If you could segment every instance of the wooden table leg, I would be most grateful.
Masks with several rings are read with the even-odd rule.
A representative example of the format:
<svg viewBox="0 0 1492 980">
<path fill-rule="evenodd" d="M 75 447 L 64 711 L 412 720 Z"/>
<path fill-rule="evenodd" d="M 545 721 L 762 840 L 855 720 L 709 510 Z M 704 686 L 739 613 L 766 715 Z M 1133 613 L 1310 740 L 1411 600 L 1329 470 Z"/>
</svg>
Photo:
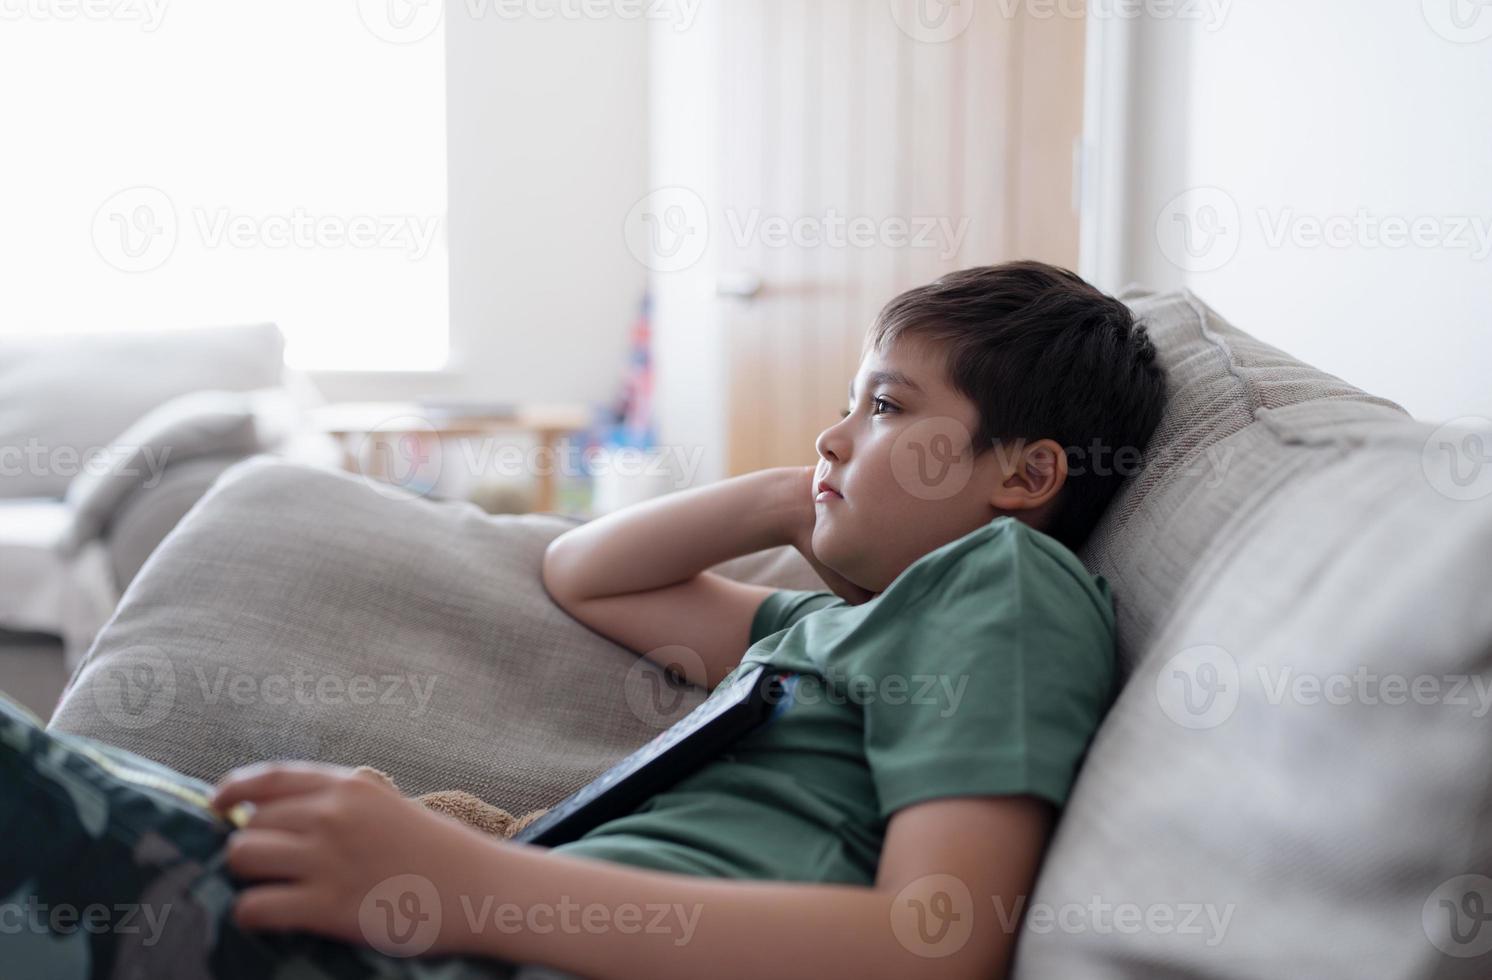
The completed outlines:
<svg viewBox="0 0 1492 980">
<path fill-rule="evenodd" d="M 557 465 L 555 448 L 557 432 L 551 429 L 542 429 L 538 432 L 541 462 L 547 460 L 547 466 L 541 464 L 535 475 L 536 483 L 535 501 L 532 510 L 536 512 L 550 511 L 554 509 L 556 500 L 556 492 L 554 471 Z"/>
</svg>

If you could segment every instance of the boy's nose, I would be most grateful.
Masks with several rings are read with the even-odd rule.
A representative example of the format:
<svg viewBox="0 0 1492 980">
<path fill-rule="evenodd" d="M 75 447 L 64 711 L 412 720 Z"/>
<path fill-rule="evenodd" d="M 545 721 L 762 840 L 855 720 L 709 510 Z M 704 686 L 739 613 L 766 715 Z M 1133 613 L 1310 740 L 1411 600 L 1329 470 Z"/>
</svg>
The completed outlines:
<svg viewBox="0 0 1492 980">
<path fill-rule="evenodd" d="M 844 462 L 848 457 L 848 441 L 836 431 L 841 427 L 836 424 L 822 431 L 816 440 L 815 447 L 821 459 L 833 462 Z"/>
</svg>

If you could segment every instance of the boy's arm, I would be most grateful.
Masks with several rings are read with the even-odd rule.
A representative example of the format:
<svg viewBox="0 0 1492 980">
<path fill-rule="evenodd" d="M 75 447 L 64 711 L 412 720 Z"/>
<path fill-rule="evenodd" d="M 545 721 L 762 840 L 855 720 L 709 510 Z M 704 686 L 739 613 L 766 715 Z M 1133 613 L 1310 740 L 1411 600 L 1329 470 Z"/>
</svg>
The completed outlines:
<svg viewBox="0 0 1492 980">
<path fill-rule="evenodd" d="M 822 976 L 996 980 L 1007 976 L 1018 930 L 1052 824 L 1053 807 L 1030 796 L 972 796 L 935 799 L 903 808 L 890 819 L 875 887 L 717 879 L 650 871 L 503 842 L 485 860 L 498 900 L 523 909 L 555 910 L 570 902 L 578 919 L 589 906 L 600 926 L 566 933 L 556 929 L 489 930 L 473 939 L 470 951 L 523 963 L 536 962 L 595 978 L 646 977 L 665 980 Z M 641 927 L 632 933 L 621 928 L 623 910 L 638 910 Z"/>
<path fill-rule="evenodd" d="M 229 838 L 227 864 L 247 884 L 235 902 L 234 918 L 242 928 L 317 932 L 404 956 L 458 952 L 547 965 L 594 978 L 758 978 L 764 976 L 942 977 L 987 980 L 1005 977 L 1017 930 L 1053 820 L 1050 804 L 1024 796 L 945 797 L 906 806 L 890 817 L 874 887 L 718 879 L 651 871 L 489 837 L 346 768 L 310 763 L 275 763 L 234 772 L 219 786 L 213 804 L 222 812 L 245 800 L 257 806 L 246 827 Z"/>
<path fill-rule="evenodd" d="M 608 638 L 666 666 L 676 663 L 688 681 L 711 689 L 736 666 L 748 646 L 750 625 L 760 604 L 774 589 L 735 581 L 706 569 L 735 557 L 786 544 L 803 546 L 812 534 L 814 515 L 811 487 L 814 467 L 779 467 L 759 471 L 638 503 L 568 530 L 550 542 L 543 560 L 543 584 L 553 599 L 573 617 Z"/>
</svg>

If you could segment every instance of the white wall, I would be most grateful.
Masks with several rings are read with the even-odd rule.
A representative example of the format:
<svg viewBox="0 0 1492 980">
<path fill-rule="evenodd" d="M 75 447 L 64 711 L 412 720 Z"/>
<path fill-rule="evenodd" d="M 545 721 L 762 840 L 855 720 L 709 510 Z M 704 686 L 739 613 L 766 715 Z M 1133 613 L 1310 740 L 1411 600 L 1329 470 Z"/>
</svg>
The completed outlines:
<svg viewBox="0 0 1492 980">
<path fill-rule="evenodd" d="M 1123 132 L 1129 144 L 1116 163 L 1123 193 L 1104 260 L 1092 265 L 1108 289 L 1133 280 L 1165 288 L 1186 285 L 1240 327 L 1427 420 L 1492 412 L 1492 178 L 1492 8 L 1465 0 L 1409 2 L 1223 0 L 1223 17 L 1208 22 L 1159 16 L 1097 24 L 1098 34 L 1122 35 L 1126 82 Z M 1388 246 L 1396 221 L 1406 239 L 1417 224 L 1422 242 Z M 1460 4 L 1462 32 L 1449 17 L 1452 2 Z M 1198 221 L 1209 217 L 1217 234 L 1209 240 Z M 1182 236 L 1190 222 L 1194 252 L 1186 252 Z M 1329 228 L 1340 236 L 1336 245 L 1324 240 Z"/>
<path fill-rule="evenodd" d="M 430 392 L 544 403 L 610 401 L 620 389 L 629 330 L 646 284 L 645 270 L 627 251 L 622 226 L 629 209 L 645 192 L 648 179 L 647 22 L 619 17 L 539 19 L 496 15 L 502 4 L 445 4 L 448 133 L 451 371 L 398 373 L 315 372 L 312 377 L 328 399 L 400 399 Z"/>
</svg>

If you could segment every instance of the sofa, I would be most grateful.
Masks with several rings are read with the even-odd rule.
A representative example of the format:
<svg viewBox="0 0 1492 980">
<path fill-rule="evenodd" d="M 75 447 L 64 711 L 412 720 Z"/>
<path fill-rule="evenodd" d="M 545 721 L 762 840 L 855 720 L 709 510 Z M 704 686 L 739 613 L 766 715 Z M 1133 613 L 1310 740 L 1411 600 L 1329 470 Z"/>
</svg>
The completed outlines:
<svg viewBox="0 0 1492 980">
<path fill-rule="evenodd" d="M 284 367 L 284 338 L 273 323 L 185 330 L 53 335 L 0 340 L 0 549 L 0 628 L 59 635 L 68 668 L 74 668 L 145 558 L 226 468 L 250 455 L 310 446 L 299 413 L 321 399 L 303 375 Z M 303 458 L 335 461 L 329 438 L 319 452 Z"/>
<path fill-rule="evenodd" d="M 1123 686 L 1089 751 L 1028 903 L 1001 913 L 1022 915 L 1014 972 L 1018 978 L 1484 977 L 1492 974 L 1492 772 L 1487 693 L 1492 680 L 1492 471 L 1458 455 L 1492 444 L 1489 422 L 1427 423 L 1234 327 L 1190 291 L 1122 293 L 1149 329 L 1169 374 L 1170 403 L 1155 438 L 1079 556 L 1114 589 Z M 560 515 L 490 516 L 470 505 L 377 493 L 359 479 L 257 456 L 226 471 L 146 561 L 70 682 L 51 726 L 114 743 L 207 780 L 250 760 L 298 757 L 381 767 L 408 793 L 461 788 L 516 812 L 554 803 L 688 711 L 704 695 L 578 623 L 548 601 L 538 577 L 545 544 L 575 522 Z M 824 587 L 798 553 L 782 547 L 723 563 L 722 574 L 784 588 Z"/>
</svg>

